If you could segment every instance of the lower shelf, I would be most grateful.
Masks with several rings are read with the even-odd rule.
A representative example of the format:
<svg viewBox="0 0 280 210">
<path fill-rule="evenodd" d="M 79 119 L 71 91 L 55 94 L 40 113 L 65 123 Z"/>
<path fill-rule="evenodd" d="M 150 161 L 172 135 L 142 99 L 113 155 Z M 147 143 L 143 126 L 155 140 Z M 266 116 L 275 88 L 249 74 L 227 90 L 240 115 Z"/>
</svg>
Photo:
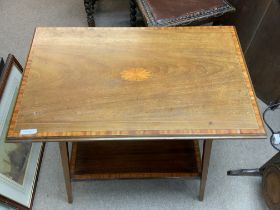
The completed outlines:
<svg viewBox="0 0 280 210">
<path fill-rule="evenodd" d="M 191 177 L 200 176 L 201 172 L 201 161 L 198 142 L 193 140 L 181 141 L 183 140 L 152 140 L 138 141 L 133 140 L 129 141 L 101 141 L 81 143 L 73 143 L 70 165 L 71 176 L 72 180 L 105 179 L 139 178 L 173 177 Z"/>
</svg>

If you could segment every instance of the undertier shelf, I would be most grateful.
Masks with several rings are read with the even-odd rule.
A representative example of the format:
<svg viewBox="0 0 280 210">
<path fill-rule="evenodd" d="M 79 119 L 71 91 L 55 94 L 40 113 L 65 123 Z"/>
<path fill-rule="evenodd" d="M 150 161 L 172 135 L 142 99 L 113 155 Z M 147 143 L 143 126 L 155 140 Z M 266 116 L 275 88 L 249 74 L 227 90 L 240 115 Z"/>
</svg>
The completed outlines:
<svg viewBox="0 0 280 210">
<path fill-rule="evenodd" d="M 149 140 L 141 141 L 129 140 L 127 141 L 100 141 L 80 143 L 73 143 L 72 148 L 70 166 L 72 180 L 106 179 L 118 179 L 139 178 L 174 177 L 196 177 L 201 175 L 201 160 L 198 142 L 194 140 Z"/>
</svg>

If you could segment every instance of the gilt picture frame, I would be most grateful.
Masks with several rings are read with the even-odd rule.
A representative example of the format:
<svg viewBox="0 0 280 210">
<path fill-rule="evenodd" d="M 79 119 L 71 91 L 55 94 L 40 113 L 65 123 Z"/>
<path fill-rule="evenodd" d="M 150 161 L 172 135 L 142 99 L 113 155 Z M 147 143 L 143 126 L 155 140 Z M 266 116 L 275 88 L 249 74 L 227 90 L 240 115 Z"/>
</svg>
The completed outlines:
<svg viewBox="0 0 280 210">
<path fill-rule="evenodd" d="M 44 148 L 44 144 L 40 143 L 25 143 L 27 144 L 19 143 L 6 143 L 5 140 L 6 134 L 17 96 L 22 77 L 23 69 L 17 60 L 13 55 L 9 54 L 4 66 L 0 80 L 0 202 L 17 209 L 31 209 L 32 207 L 37 181 Z"/>
</svg>

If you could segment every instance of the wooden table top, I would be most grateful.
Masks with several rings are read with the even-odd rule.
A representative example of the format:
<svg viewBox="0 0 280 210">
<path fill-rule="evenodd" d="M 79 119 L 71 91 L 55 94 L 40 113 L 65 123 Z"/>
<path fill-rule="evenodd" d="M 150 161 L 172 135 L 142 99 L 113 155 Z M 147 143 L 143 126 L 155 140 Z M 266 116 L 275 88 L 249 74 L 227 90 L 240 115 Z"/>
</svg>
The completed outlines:
<svg viewBox="0 0 280 210">
<path fill-rule="evenodd" d="M 231 27 L 218 27 L 206 26 L 200 27 L 153 28 L 37 28 L 29 54 L 16 105 L 7 135 L 8 141 L 55 141 L 70 140 L 77 141 L 102 139 L 149 138 L 216 138 L 262 138 L 266 135 L 248 72 L 235 29 Z"/>
</svg>

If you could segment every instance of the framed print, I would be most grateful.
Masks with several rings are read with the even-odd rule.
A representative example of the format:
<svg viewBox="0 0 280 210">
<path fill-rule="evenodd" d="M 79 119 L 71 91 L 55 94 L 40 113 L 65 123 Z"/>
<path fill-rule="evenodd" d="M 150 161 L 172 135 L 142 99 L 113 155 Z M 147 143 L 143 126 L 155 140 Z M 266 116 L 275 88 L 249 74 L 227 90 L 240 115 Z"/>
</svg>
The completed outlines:
<svg viewBox="0 0 280 210">
<path fill-rule="evenodd" d="M 43 143 L 5 143 L 5 138 L 9 123 L 13 110 L 22 76 L 23 69 L 14 56 L 10 54 L 7 59 L 0 80 L 0 201 L 18 209 L 31 209 L 39 171 L 44 147 Z"/>
<path fill-rule="evenodd" d="M 7 205 L 3 203 L 0 203 L 0 210 L 17 210 L 15 208 Z"/>
</svg>

